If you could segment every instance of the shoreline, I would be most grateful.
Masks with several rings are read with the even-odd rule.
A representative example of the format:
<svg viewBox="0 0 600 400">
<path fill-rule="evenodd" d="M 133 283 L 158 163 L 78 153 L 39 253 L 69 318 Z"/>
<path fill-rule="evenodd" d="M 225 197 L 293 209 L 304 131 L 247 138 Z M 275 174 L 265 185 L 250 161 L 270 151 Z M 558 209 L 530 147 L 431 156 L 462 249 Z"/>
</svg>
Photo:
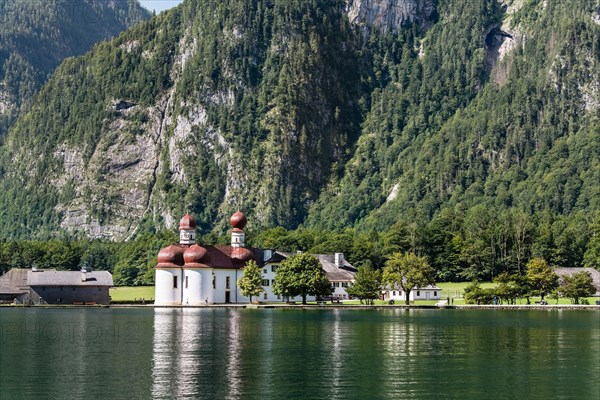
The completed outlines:
<svg viewBox="0 0 600 400">
<path fill-rule="evenodd" d="M 600 311 L 600 305 L 504 305 L 455 305 L 447 306 L 423 305 L 338 305 L 266 304 L 218 304 L 195 306 L 183 305 L 163 306 L 151 304 L 122 304 L 100 305 L 69 305 L 65 304 L 59 305 L 51 304 L 27 306 L 11 304 L 2 304 L 0 308 L 21 308 L 25 309 L 36 308 L 73 309 L 107 308 L 124 309 L 143 308 L 186 309 L 217 309 L 221 308 L 228 309 L 286 309 L 327 310 L 337 309 L 352 310 L 389 310 L 394 309 L 417 310 L 421 309 L 436 310 L 534 310 L 538 311 L 569 310 L 593 310 Z"/>
</svg>

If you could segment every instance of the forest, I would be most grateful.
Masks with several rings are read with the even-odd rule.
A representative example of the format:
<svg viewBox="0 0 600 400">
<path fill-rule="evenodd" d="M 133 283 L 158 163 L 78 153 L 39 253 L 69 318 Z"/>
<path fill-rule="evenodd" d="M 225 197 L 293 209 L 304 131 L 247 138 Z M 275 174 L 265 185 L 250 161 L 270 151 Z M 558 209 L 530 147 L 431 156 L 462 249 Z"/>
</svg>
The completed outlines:
<svg viewBox="0 0 600 400">
<path fill-rule="evenodd" d="M 75 2 L 67 0 L 3 0 L 0 5 L 0 138 L 6 133 L 21 111 L 26 111 L 33 101 L 35 96 L 54 69 L 68 57 L 79 56 L 90 50 L 95 43 L 112 38 L 133 24 L 150 18 L 150 13 L 133 0 L 122 0 L 110 2 L 103 0 L 80 0 Z"/>
<path fill-rule="evenodd" d="M 534 219 L 521 212 L 512 210 L 497 213 L 484 207 L 477 207 L 465 214 L 447 208 L 430 221 L 400 220 L 385 231 L 360 231 L 350 228 L 334 232 L 305 228 L 287 230 L 281 227 L 247 233 L 247 247 L 293 252 L 301 251 L 313 254 L 342 252 L 347 260 L 356 267 L 366 266 L 380 270 L 394 253 L 414 253 L 425 258 L 435 271 L 436 282 L 457 281 L 490 281 L 503 274 L 525 276 L 527 263 L 534 258 L 545 260 L 549 265 L 557 267 L 590 267 L 600 270 L 600 213 L 593 218 L 581 214 L 574 218 L 548 214 Z M 50 268 L 73 270 L 84 268 L 107 270 L 114 274 L 115 285 L 154 285 L 154 269 L 158 252 L 161 248 L 179 240 L 176 231 L 165 231 L 153 235 L 145 234 L 127 242 L 117 242 L 93 240 L 59 239 L 48 241 L 0 241 L 0 273 L 12 268 Z M 205 245 L 230 243 L 226 235 L 207 234 L 197 241 Z"/>
<path fill-rule="evenodd" d="M 240 207 L 248 214 L 251 245 L 289 251 L 344 252 L 355 265 L 370 264 L 379 270 L 393 251 L 409 251 L 427 258 L 440 280 L 490 280 L 504 272 L 522 274 L 527 261 L 540 257 L 555 266 L 599 266 L 598 213 L 600 209 L 600 16 L 598 8 L 586 0 L 478 2 L 436 1 L 434 9 L 420 20 L 382 29 L 349 19 L 343 0 L 239 0 L 224 2 L 187 0 L 180 6 L 135 26 L 112 40 L 98 44 L 89 52 L 62 63 L 9 131 L 0 148 L 0 232 L 4 270 L 9 265 L 30 267 L 36 251 L 45 266 L 75 269 L 92 262 L 99 268 L 112 270 L 119 285 L 151 283 L 156 251 L 173 237 L 173 222 L 186 211 L 195 215 L 206 244 L 226 242 L 227 216 Z M 72 256 L 63 264 L 52 261 L 60 247 Z"/>
</svg>

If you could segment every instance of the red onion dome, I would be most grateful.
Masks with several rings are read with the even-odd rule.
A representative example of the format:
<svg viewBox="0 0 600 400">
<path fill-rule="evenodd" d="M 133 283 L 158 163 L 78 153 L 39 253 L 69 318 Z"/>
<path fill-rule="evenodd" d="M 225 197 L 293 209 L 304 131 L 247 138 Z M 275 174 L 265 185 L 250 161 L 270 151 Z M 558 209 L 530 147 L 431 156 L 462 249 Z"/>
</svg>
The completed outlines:
<svg viewBox="0 0 600 400">
<path fill-rule="evenodd" d="M 183 266 L 184 262 L 183 257 L 184 250 L 181 246 L 171 245 L 162 249 L 161 249 L 158 255 L 158 260 L 157 267 L 169 268 L 173 268 Z"/>
<path fill-rule="evenodd" d="M 232 258 L 245 262 L 249 260 L 254 259 L 254 253 L 250 250 L 246 248 L 242 247 L 236 247 L 238 248 L 233 248 L 231 252 L 231 258 Z"/>
<path fill-rule="evenodd" d="M 243 230 L 247 223 L 247 220 L 245 215 L 239 210 L 231 216 L 230 223 L 232 227 L 232 228 L 237 229 Z"/>
<path fill-rule="evenodd" d="M 182 230 L 192 230 L 196 229 L 196 222 L 193 216 L 192 216 L 188 213 L 182 217 L 179 224 L 179 229 Z"/>
<path fill-rule="evenodd" d="M 206 263 L 208 262 L 209 256 L 206 249 L 196 244 L 194 244 L 185 250 L 183 257 L 185 263 L 184 267 L 207 267 Z"/>
</svg>

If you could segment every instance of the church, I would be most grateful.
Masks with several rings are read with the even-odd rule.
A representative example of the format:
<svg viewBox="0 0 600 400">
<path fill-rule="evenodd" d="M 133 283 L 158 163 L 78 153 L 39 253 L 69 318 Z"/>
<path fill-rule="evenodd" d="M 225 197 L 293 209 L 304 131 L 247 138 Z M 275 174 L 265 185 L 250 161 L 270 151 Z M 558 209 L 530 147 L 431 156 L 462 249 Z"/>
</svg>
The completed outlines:
<svg viewBox="0 0 600 400">
<path fill-rule="evenodd" d="M 246 249 L 244 229 L 247 223 L 246 216 L 239 210 L 230 217 L 231 233 L 231 244 L 227 246 L 202 246 L 196 243 L 196 221 L 189 213 L 182 217 L 179 225 L 180 235 L 180 242 L 160 250 L 156 267 L 155 290 L 155 305 L 164 306 L 188 305 L 193 306 L 226 303 L 246 303 L 250 300 L 241 294 L 237 284 L 238 280 L 243 274 L 243 268 L 247 261 L 254 259 L 263 270 L 263 287 L 265 291 L 261 297 L 263 301 L 285 301 L 270 291 L 278 264 L 290 255 L 269 250 Z M 353 281 L 356 269 L 344 259 L 343 254 L 337 253 L 333 255 L 316 255 L 321 265 L 332 284 L 334 298 L 349 299 L 345 289 Z M 315 300 L 310 295 L 308 300 Z"/>
</svg>

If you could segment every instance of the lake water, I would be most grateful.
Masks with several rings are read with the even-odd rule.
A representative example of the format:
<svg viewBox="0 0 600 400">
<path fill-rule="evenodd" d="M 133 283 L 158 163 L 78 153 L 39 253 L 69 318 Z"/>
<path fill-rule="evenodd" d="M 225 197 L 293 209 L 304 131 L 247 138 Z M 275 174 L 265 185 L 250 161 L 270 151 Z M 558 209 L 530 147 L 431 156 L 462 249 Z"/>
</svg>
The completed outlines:
<svg viewBox="0 0 600 400">
<path fill-rule="evenodd" d="M 6 309 L 0 309 L 0 399 L 39 398 L 74 399 L 156 399 L 179 398 L 224 399 L 600 399 L 600 313 L 596 311 L 415 310 L 382 310 L 166 309 Z"/>
</svg>

